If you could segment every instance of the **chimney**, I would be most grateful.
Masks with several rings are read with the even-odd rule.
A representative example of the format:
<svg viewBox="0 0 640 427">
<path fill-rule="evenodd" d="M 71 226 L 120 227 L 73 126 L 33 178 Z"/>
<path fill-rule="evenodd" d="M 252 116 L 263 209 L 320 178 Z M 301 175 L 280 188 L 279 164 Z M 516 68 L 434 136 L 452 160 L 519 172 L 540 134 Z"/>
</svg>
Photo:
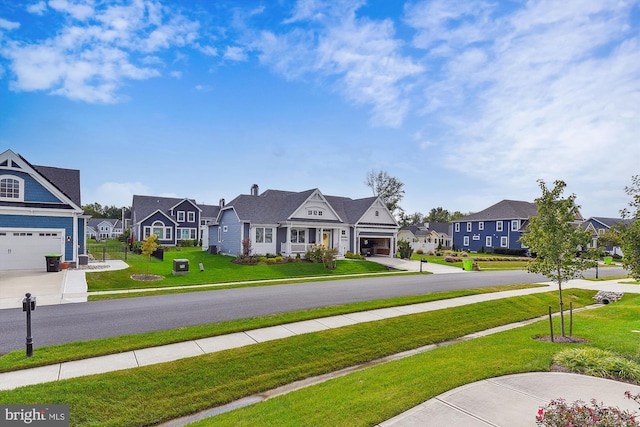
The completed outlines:
<svg viewBox="0 0 640 427">
<path fill-rule="evenodd" d="M 219 202 L 219 207 L 222 208 L 225 206 L 225 199 L 223 198 L 221 198 Z"/>
<path fill-rule="evenodd" d="M 254 196 L 258 196 L 259 190 L 259 188 L 257 184 L 253 184 L 251 188 L 251 195 Z"/>
</svg>

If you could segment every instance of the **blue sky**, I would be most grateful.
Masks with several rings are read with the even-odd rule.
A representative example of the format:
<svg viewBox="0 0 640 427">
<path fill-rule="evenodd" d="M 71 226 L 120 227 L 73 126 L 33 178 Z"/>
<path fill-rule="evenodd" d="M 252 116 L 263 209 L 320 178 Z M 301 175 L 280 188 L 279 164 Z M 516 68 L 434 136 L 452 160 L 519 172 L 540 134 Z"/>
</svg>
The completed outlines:
<svg viewBox="0 0 640 427">
<path fill-rule="evenodd" d="M 574 192 L 585 216 L 617 216 L 629 200 L 623 189 L 640 170 L 640 0 L 510 1 L 443 0 L 425 1 L 353 0 L 247 1 L 171 0 L 92 1 L 88 0 L 10 1 L 0 1 L 0 151 L 10 148 L 34 164 L 81 169 L 82 204 L 130 205 L 132 194 L 186 197 L 211 205 L 247 193 L 255 182 L 260 188 L 299 191 L 318 187 L 324 194 L 358 198 L 372 195 L 365 183 L 367 171 L 382 170 L 404 182 L 405 195 L 401 205 L 407 213 L 426 212 L 435 207 L 466 212 L 479 211 L 503 199 L 532 200 L 540 195 L 537 179 L 567 182 L 567 195 Z"/>
</svg>

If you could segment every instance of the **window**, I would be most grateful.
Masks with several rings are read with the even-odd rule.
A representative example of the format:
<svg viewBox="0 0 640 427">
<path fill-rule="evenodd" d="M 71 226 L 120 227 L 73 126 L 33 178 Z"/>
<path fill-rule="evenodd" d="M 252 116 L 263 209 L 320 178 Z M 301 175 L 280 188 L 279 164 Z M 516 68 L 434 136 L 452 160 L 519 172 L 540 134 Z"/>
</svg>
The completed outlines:
<svg viewBox="0 0 640 427">
<path fill-rule="evenodd" d="M 144 238 L 148 237 L 152 234 L 155 234 L 159 240 L 172 240 L 172 231 L 171 227 L 165 227 L 164 223 L 160 221 L 156 221 L 150 226 L 144 227 Z"/>
<path fill-rule="evenodd" d="M 475 234 L 474 236 L 473 234 L 473 240 L 476 241 L 480 241 L 480 236 L 479 234 Z"/>
<path fill-rule="evenodd" d="M 496 231 L 501 232 L 503 231 L 503 221 L 497 221 L 496 224 Z"/>
<path fill-rule="evenodd" d="M 187 221 L 192 223 L 195 222 L 195 212 L 191 212 L 193 211 L 187 213 Z"/>
<path fill-rule="evenodd" d="M 377 209 L 375 212 L 375 216 L 378 217 L 379 217 L 379 212 Z"/>
<path fill-rule="evenodd" d="M 469 246 L 469 236 L 464 236 L 464 238 L 463 245 L 465 246 Z"/>
<path fill-rule="evenodd" d="M 261 227 L 257 227 L 256 230 L 256 243 L 272 243 L 272 237 L 273 229 L 271 228 Z"/>
<path fill-rule="evenodd" d="M 460 232 L 460 223 L 455 223 L 455 232 Z"/>
<path fill-rule="evenodd" d="M 185 212 L 183 211 L 178 211 L 177 214 L 177 221 L 180 222 L 185 222 Z"/>
<path fill-rule="evenodd" d="M 467 232 L 471 232 L 472 230 L 472 224 L 471 222 L 467 222 L 466 225 L 466 230 Z"/>
<path fill-rule="evenodd" d="M 218 241 L 219 243 L 222 242 L 222 228 L 220 227 L 218 227 Z"/>
<path fill-rule="evenodd" d="M 180 240 L 190 240 L 188 239 L 195 240 L 196 238 L 196 229 L 194 228 L 178 228 L 177 231 L 177 238 Z"/>
<path fill-rule="evenodd" d="M 519 220 L 512 220 L 511 223 L 511 230 L 514 231 L 518 231 L 520 227 L 519 222 Z"/>
<path fill-rule="evenodd" d="M 502 235 L 500 243 L 501 247 L 505 248 L 508 247 L 508 237 Z"/>
<path fill-rule="evenodd" d="M 488 247 L 492 247 L 492 237 L 490 236 L 486 236 L 485 242 L 485 246 Z"/>
<path fill-rule="evenodd" d="M 480 230 L 484 230 L 484 223 L 485 222 L 481 221 L 478 224 L 478 229 Z"/>
<path fill-rule="evenodd" d="M 305 229 L 292 229 L 291 232 L 291 243 L 305 243 L 306 231 Z"/>
<path fill-rule="evenodd" d="M 23 194 L 22 190 L 23 186 L 23 180 L 19 178 L 5 175 L 0 177 L 0 199 L 8 199 L 14 201 L 23 201 Z"/>
<path fill-rule="evenodd" d="M 308 216 L 323 216 L 323 211 L 321 210 L 308 210 Z"/>
</svg>

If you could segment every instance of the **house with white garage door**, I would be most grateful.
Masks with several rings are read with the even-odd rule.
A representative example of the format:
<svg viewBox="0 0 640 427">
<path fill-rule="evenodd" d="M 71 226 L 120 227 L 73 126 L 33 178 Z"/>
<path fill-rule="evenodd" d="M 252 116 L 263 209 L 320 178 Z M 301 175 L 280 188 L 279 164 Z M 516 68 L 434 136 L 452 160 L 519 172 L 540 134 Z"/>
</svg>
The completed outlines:
<svg viewBox="0 0 640 427">
<path fill-rule="evenodd" d="M 394 257 L 396 252 L 398 225 L 393 216 L 379 197 L 356 199 L 325 195 L 317 188 L 299 192 L 268 190 L 259 194 L 259 187 L 254 184 L 249 195 L 240 195 L 228 203 L 221 201 L 218 216 L 209 228 L 209 244 L 216 252 L 234 256 L 242 253 L 244 239 L 250 240 L 253 254 L 280 254 L 286 257 L 304 256 L 307 251 L 317 245 L 335 249 L 339 258 L 345 256 L 347 252 Z"/>
<path fill-rule="evenodd" d="M 45 254 L 61 254 L 61 261 L 77 262 L 78 253 L 83 254 L 85 250 L 84 240 L 86 220 L 81 207 L 79 170 L 33 165 L 20 155 L 8 149 L 0 154 L 0 271 L 26 269 L 46 269 Z"/>
</svg>

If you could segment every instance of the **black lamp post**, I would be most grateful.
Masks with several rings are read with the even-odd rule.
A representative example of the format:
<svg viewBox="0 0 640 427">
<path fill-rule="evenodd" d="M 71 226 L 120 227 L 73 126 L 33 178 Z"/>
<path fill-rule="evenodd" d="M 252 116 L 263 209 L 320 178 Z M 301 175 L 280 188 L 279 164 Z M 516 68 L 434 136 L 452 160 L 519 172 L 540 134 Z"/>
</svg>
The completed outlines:
<svg viewBox="0 0 640 427">
<path fill-rule="evenodd" d="M 36 297 L 31 298 L 31 293 L 26 293 L 23 302 L 23 311 L 26 312 L 27 329 L 26 346 L 26 353 L 27 357 L 31 357 L 33 353 L 33 339 L 31 335 L 31 312 L 35 311 L 36 305 Z"/>
</svg>

